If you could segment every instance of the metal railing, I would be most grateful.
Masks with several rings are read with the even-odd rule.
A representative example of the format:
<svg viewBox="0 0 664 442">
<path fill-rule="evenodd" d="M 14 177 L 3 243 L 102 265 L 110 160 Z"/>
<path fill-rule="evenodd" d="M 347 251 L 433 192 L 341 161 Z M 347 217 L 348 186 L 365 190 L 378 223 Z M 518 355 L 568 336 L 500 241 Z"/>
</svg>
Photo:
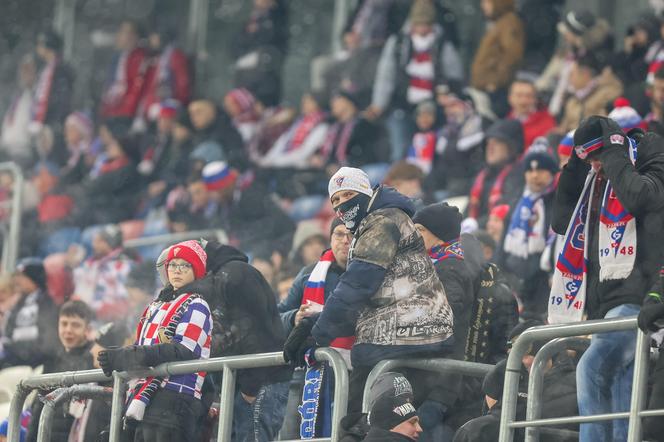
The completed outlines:
<svg viewBox="0 0 664 442">
<path fill-rule="evenodd" d="M 24 179 L 23 174 L 19 166 L 13 162 L 4 162 L 0 164 L 0 172 L 10 172 L 13 176 L 13 185 L 10 216 L 8 226 L 2 229 L 3 238 L 2 251 L 1 268 L 4 273 L 13 272 L 15 267 L 19 251 L 21 228 L 22 196 L 24 184 Z"/>
<path fill-rule="evenodd" d="M 441 359 L 398 359 L 381 361 L 373 368 L 368 377 L 364 388 L 362 409 L 364 413 L 369 412 L 369 402 L 370 388 L 376 379 L 383 373 L 399 368 L 412 368 L 436 372 L 444 372 L 461 374 L 474 377 L 483 377 L 495 366 L 487 364 L 471 362 L 439 358 Z"/>
<path fill-rule="evenodd" d="M 516 341 L 508 356 L 503 393 L 503 401 L 500 422 L 499 442 L 513 442 L 515 429 L 595 422 L 618 419 L 629 419 L 627 442 L 636 442 L 641 440 L 641 418 L 664 415 L 664 409 L 643 411 L 646 395 L 646 388 L 649 351 L 648 344 L 648 336 L 637 329 L 636 316 L 606 320 L 596 320 L 565 324 L 533 327 L 523 332 Z M 543 419 L 536 418 L 540 410 L 527 410 L 527 417 L 525 421 L 515 421 L 518 387 L 521 370 L 522 358 L 534 341 L 548 341 L 553 339 L 627 330 L 637 330 L 634 372 L 631 400 L 629 411 L 587 416 L 577 416 Z M 527 398 L 530 406 L 540 400 L 534 387 L 541 390 L 541 384 L 528 386 L 535 396 Z M 531 441 L 536 440 L 536 432 L 530 432 L 526 439 Z M 546 354 L 540 357 L 539 364 L 543 364 Z M 557 344 L 552 344 L 550 352 Z"/>
<path fill-rule="evenodd" d="M 162 377 L 192 373 L 200 371 L 211 372 L 223 371 L 223 375 L 219 402 L 223 405 L 220 410 L 217 441 L 227 441 L 231 439 L 236 373 L 237 369 L 257 368 L 286 365 L 281 352 L 268 353 L 167 363 L 154 368 L 113 374 L 113 385 L 109 442 L 116 442 L 120 440 L 121 424 L 127 380 L 149 376 Z M 105 382 L 109 380 L 100 369 L 92 370 L 45 374 L 24 379 L 19 384 L 10 404 L 8 442 L 19 442 L 20 415 L 27 395 L 34 389 L 45 389 L 97 382 Z M 328 348 L 318 348 L 315 353 L 316 360 L 328 362 L 334 371 L 335 379 L 331 438 L 317 439 L 323 441 L 337 441 L 341 418 L 347 413 L 348 390 L 349 380 L 347 367 L 342 357 L 335 350 Z"/>
</svg>

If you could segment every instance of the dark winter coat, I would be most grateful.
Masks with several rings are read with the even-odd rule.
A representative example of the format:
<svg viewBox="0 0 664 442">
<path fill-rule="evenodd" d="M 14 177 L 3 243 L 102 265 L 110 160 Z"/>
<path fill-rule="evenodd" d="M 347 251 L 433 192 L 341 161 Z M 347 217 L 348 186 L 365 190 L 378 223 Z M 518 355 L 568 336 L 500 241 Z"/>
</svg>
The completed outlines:
<svg viewBox="0 0 664 442">
<path fill-rule="evenodd" d="M 312 334 L 319 345 L 327 345 L 336 337 L 355 335 L 357 339 L 351 353 L 353 366 L 371 366 L 385 358 L 427 353 L 431 352 L 440 354 L 449 349 L 452 335 L 453 314 L 440 281 L 437 277 L 421 236 L 416 230 L 411 218 L 415 210 L 409 199 L 390 188 L 377 187 L 369 205 L 368 214 L 360 223 L 352 241 L 347 269 L 313 328 Z M 399 294 L 394 290 L 399 286 Z"/>
<path fill-rule="evenodd" d="M 487 173 L 479 200 L 479 216 L 477 219 L 480 226 L 485 226 L 487 220 L 489 215 L 489 199 L 491 192 L 493 186 L 500 173 L 506 165 L 501 165 L 496 167 L 486 166 Z M 516 163 L 505 179 L 503 186 L 501 198 L 494 205 L 507 204 L 513 201 L 521 194 L 524 184 L 524 176 L 523 171 Z"/>
<path fill-rule="evenodd" d="M 65 63 L 59 60 L 56 65 L 53 75 L 48 102 L 48 106 L 43 123 L 52 127 L 52 129 L 61 134 L 65 119 L 71 111 L 71 102 L 73 89 L 74 75 L 70 67 Z"/>
<path fill-rule="evenodd" d="M 348 413 L 340 422 L 339 442 L 359 442 L 363 440 L 369 431 L 370 427 L 367 421 L 367 413 Z"/>
<path fill-rule="evenodd" d="M 90 351 L 93 343 L 89 342 L 82 346 L 67 352 L 62 348 L 55 357 L 44 364 L 44 373 L 54 373 L 68 371 L 88 370 L 93 368 L 93 360 Z M 65 402 L 53 416 L 51 441 L 56 442 L 66 442 L 74 419 L 68 412 L 69 402 Z M 40 400 L 34 402 L 32 409 L 32 417 L 28 428 L 27 441 L 32 442 L 37 440 L 38 426 L 41 413 L 44 405 Z M 47 394 L 47 390 L 40 393 Z"/>
<path fill-rule="evenodd" d="M 221 109 L 217 108 L 217 117 L 208 127 L 194 132 L 192 139 L 192 144 L 194 148 L 202 143 L 211 141 L 220 145 L 224 156 L 224 160 L 232 167 L 242 171 L 246 169 L 249 165 L 248 157 L 241 137 L 227 113 Z"/>
<path fill-rule="evenodd" d="M 356 119 L 346 146 L 345 161 L 347 166 L 360 168 L 365 165 L 385 161 L 385 153 L 379 142 L 382 135 L 379 127 L 373 123 L 361 117 Z M 329 161 L 333 163 L 338 162 L 337 157 L 338 143 L 341 137 L 342 129 L 339 129 L 331 151 Z M 332 125 L 329 130 L 335 130 L 338 125 Z"/>
<path fill-rule="evenodd" d="M 235 248 L 212 241 L 206 246 L 208 277 L 195 282 L 205 287 L 201 291 L 206 293 L 205 298 L 209 305 L 213 316 L 213 332 L 210 357 L 232 356 L 259 353 L 282 351 L 285 340 L 285 335 L 272 289 L 259 272 L 249 264 L 247 256 Z M 241 392 L 249 396 L 256 396 L 263 385 L 286 381 L 291 378 L 291 370 L 287 367 L 269 367 L 264 368 L 239 370 L 237 382 Z"/>
<path fill-rule="evenodd" d="M 656 282 L 662 262 L 664 250 L 661 246 L 663 238 L 664 222 L 664 141 L 660 136 L 653 133 L 648 133 L 643 136 L 635 135 L 638 143 L 638 156 L 635 168 L 631 163 L 626 152 L 616 148 L 608 147 L 600 151 L 600 158 L 605 176 L 610 182 L 619 200 L 636 219 L 637 239 L 637 252 L 633 270 L 627 279 L 599 281 L 599 247 L 598 220 L 589 226 L 589 249 L 586 311 L 589 320 L 603 318 L 610 309 L 623 304 L 632 304 L 641 305 L 644 296 Z M 564 235 L 581 193 L 589 166 L 573 158 L 562 171 L 554 203 L 552 227 L 555 232 Z"/>
<path fill-rule="evenodd" d="M 306 284 L 316 264 L 313 264 L 302 269 L 296 277 L 289 291 L 286 299 L 279 303 L 278 307 L 284 328 L 288 335 L 294 326 L 295 315 L 302 304 Z M 345 269 L 340 267 L 336 262 L 333 262 L 328 271 L 325 279 L 324 296 L 325 302 L 329 298 L 336 287 Z"/>
<path fill-rule="evenodd" d="M 363 440 L 366 442 L 411 442 L 414 440 L 410 438 L 401 434 L 378 428 L 374 427 L 369 430 L 367 436 Z"/>
<path fill-rule="evenodd" d="M 58 323 L 58 317 L 57 308 L 46 291 L 41 290 L 29 295 L 23 295 L 8 314 L 4 336 L 10 341 L 4 343 L 4 357 L 1 361 L 2 366 L 28 365 L 35 367 L 53 359 L 61 346 L 57 335 Z M 13 335 L 18 328 L 24 328 L 34 326 L 37 330 L 36 336 L 27 338 Z M 33 310 L 36 305 L 36 315 Z"/>
</svg>

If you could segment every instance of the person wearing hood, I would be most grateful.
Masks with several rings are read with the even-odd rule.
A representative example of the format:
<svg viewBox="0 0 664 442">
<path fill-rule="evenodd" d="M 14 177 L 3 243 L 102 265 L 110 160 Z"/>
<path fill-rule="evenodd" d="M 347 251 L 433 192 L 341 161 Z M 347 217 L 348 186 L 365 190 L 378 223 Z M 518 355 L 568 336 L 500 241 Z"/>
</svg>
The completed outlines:
<svg viewBox="0 0 664 442">
<path fill-rule="evenodd" d="M 471 86 L 487 93 L 492 97 L 493 106 L 499 116 L 503 116 L 508 110 L 506 104 L 507 88 L 523 58 L 525 43 L 525 38 L 523 22 L 515 12 L 515 0 L 482 0 L 481 5 L 484 16 L 490 24 L 480 42 L 471 66 Z"/>
<path fill-rule="evenodd" d="M 232 166 L 242 171 L 248 167 L 249 163 L 240 133 L 236 129 L 227 113 L 220 108 L 217 107 L 213 101 L 205 98 L 198 98 L 191 101 L 188 107 L 189 117 L 194 130 L 192 140 L 193 148 L 203 145 L 207 142 L 215 143 L 219 148 L 222 154 L 222 158 Z"/>
<path fill-rule="evenodd" d="M 272 289 L 260 272 L 248 263 L 248 257 L 236 248 L 212 240 L 205 244 L 208 276 L 194 283 L 192 287 L 204 296 L 210 307 L 214 321 L 212 336 L 211 357 L 218 357 L 244 355 L 277 351 L 283 347 L 285 335 Z M 238 441 L 258 440 L 263 441 L 275 440 L 284 420 L 291 371 L 287 366 L 237 370 L 238 390 L 235 399 L 233 431 Z"/>
<path fill-rule="evenodd" d="M 397 161 L 403 158 L 415 131 L 414 110 L 419 103 L 435 99 L 435 87 L 451 80 L 462 80 L 464 72 L 459 53 L 448 32 L 437 21 L 437 10 L 433 0 L 415 0 L 411 7 L 408 23 L 401 32 L 390 37 L 383 48 L 376 72 L 371 103 L 366 112 L 369 118 L 376 118 L 384 114 L 388 115 L 388 127 L 392 149 L 391 161 Z"/>
<path fill-rule="evenodd" d="M 304 354 L 303 349 L 328 345 L 336 338 L 355 335 L 356 340 L 351 350 L 352 371 L 349 403 L 352 411 L 361 404 L 362 387 L 370 371 L 376 363 L 385 359 L 433 355 L 440 356 L 451 349 L 453 314 L 442 285 L 427 254 L 422 238 L 415 228 L 411 218 L 415 211 L 412 201 L 390 188 L 380 187 L 372 189 L 367 174 L 361 169 L 343 167 L 329 180 L 328 189 L 330 199 L 336 213 L 353 235 L 347 268 L 318 318 L 303 318 L 291 333 L 284 348 L 285 359 L 301 365 L 298 355 Z"/>
<path fill-rule="evenodd" d="M 206 275 L 207 253 L 197 241 L 183 241 L 164 250 L 165 258 L 162 262 L 165 274 L 165 286 L 156 300 L 146 308 L 139 323 L 134 345 L 117 348 L 108 348 L 98 353 L 97 360 L 104 373 L 110 377 L 114 371 L 123 371 L 146 367 L 153 367 L 166 362 L 209 359 L 210 354 L 213 320 L 209 305 L 194 282 Z M 168 440 L 188 440 L 197 433 L 196 422 L 200 415 L 207 412 L 203 410 L 202 395 L 204 372 L 142 379 L 129 392 L 129 399 L 125 414 L 128 427 L 133 427 L 134 433 L 130 438 L 136 441 L 153 442 Z"/>
<path fill-rule="evenodd" d="M 485 225 L 489 214 L 495 207 L 501 204 L 511 202 L 522 188 L 523 182 L 523 175 L 516 165 L 516 160 L 523 150 L 523 130 L 520 121 L 510 119 L 497 121 L 486 131 L 485 166 L 476 177 L 470 191 L 470 196 L 467 214 L 470 218 L 476 219 L 481 227 Z"/>
</svg>

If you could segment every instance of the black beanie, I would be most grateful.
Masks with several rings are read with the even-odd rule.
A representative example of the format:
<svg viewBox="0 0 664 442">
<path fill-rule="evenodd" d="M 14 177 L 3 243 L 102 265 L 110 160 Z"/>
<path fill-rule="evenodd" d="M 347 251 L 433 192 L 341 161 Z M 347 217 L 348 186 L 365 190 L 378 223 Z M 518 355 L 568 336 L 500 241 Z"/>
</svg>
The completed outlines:
<svg viewBox="0 0 664 442">
<path fill-rule="evenodd" d="M 99 328 L 97 337 L 95 341 L 96 343 L 105 348 L 122 347 L 127 339 L 131 334 L 129 329 L 124 322 L 109 322 Z"/>
<path fill-rule="evenodd" d="M 573 140 L 575 146 L 582 146 L 592 140 L 603 137 L 603 130 L 600 121 L 609 119 L 606 117 L 595 115 L 586 118 L 581 121 L 578 128 L 575 130 Z M 597 150 L 593 151 L 597 153 Z"/>
<path fill-rule="evenodd" d="M 456 206 L 451 206 L 445 202 L 429 205 L 417 211 L 413 218 L 413 222 L 423 225 L 437 237 L 446 242 L 457 239 L 460 235 L 462 215 Z"/>
<path fill-rule="evenodd" d="M 558 172 L 559 166 L 558 162 L 552 151 L 546 138 L 544 137 L 537 137 L 526 153 L 523 159 L 523 165 L 526 171 L 531 170 L 540 170 L 542 169 L 547 170 L 554 174 Z"/>
<path fill-rule="evenodd" d="M 37 258 L 25 258 L 19 262 L 16 268 L 17 271 L 27 277 L 42 289 L 46 289 L 47 285 L 47 275 L 41 259 Z"/>
<path fill-rule="evenodd" d="M 498 120 L 488 128 L 486 132 L 486 138 L 494 138 L 504 142 L 509 146 L 513 158 L 519 155 L 523 151 L 524 141 L 524 137 L 522 125 L 518 120 L 510 119 Z"/>
<path fill-rule="evenodd" d="M 412 387 L 408 380 L 401 373 L 387 372 L 379 376 L 370 388 L 370 395 L 369 399 L 370 411 L 368 418 L 369 424 L 373 427 L 380 428 L 388 431 L 418 414 L 413 404 L 414 397 Z"/>
<path fill-rule="evenodd" d="M 330 238 L 336 228 L 337 227 L 344 224 L 342 220 L 337 217 L 335 217 L 332 222 L 330 228 Z"/>
</svg>

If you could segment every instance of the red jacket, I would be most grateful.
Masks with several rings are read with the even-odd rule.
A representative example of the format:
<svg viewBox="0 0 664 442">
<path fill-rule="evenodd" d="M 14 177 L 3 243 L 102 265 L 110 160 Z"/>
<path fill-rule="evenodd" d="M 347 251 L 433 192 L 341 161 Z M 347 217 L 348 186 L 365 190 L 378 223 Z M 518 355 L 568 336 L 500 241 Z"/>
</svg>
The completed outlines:
<svg viewBox="0 0 664 442">
<path fill-rule="evenodd" d="M 138 47 L 127 54 L 118 54 L 111 68 L 111 73 L 102 97 L 101 114 L 102 118 L 119 117 L 125 117 L 134 118 L 143 93 L 147 68 L 147 61 L 145 49 Z"/>
<path fill-rule="evenodd" d="M 145 86 L 141 104 L 141 108 L 145 115 L 147 115 L 152 105 L 157 104 L 166 99 L 171 98 L 176 100 L 182 105 L 186 105 L 189 101 L 191 97 L 191 78 L 188 59 L 184 52 L 176 48 L 167 47 L 160 54 L 155 56 L 150 59 L 149 64 L 145 77 Z M 167 57 L 167 59 L 162 60 L 162 57 Z M 166 72 L 159 72 L 163 70 Z"/>
<path fill-rule="evenodd" d="M 525 121 L 522 121 L 522 125 L 524 133 L 524 150 L 527 150 L 535 139 L 540 136 L 544 136 L 556 126 L 556 122 L 546 109 L 540 109 L 531 114 Z M 507 117 L 513 119 L 515 118 L 512 112 L 510 112 Z"/>
</svg>

